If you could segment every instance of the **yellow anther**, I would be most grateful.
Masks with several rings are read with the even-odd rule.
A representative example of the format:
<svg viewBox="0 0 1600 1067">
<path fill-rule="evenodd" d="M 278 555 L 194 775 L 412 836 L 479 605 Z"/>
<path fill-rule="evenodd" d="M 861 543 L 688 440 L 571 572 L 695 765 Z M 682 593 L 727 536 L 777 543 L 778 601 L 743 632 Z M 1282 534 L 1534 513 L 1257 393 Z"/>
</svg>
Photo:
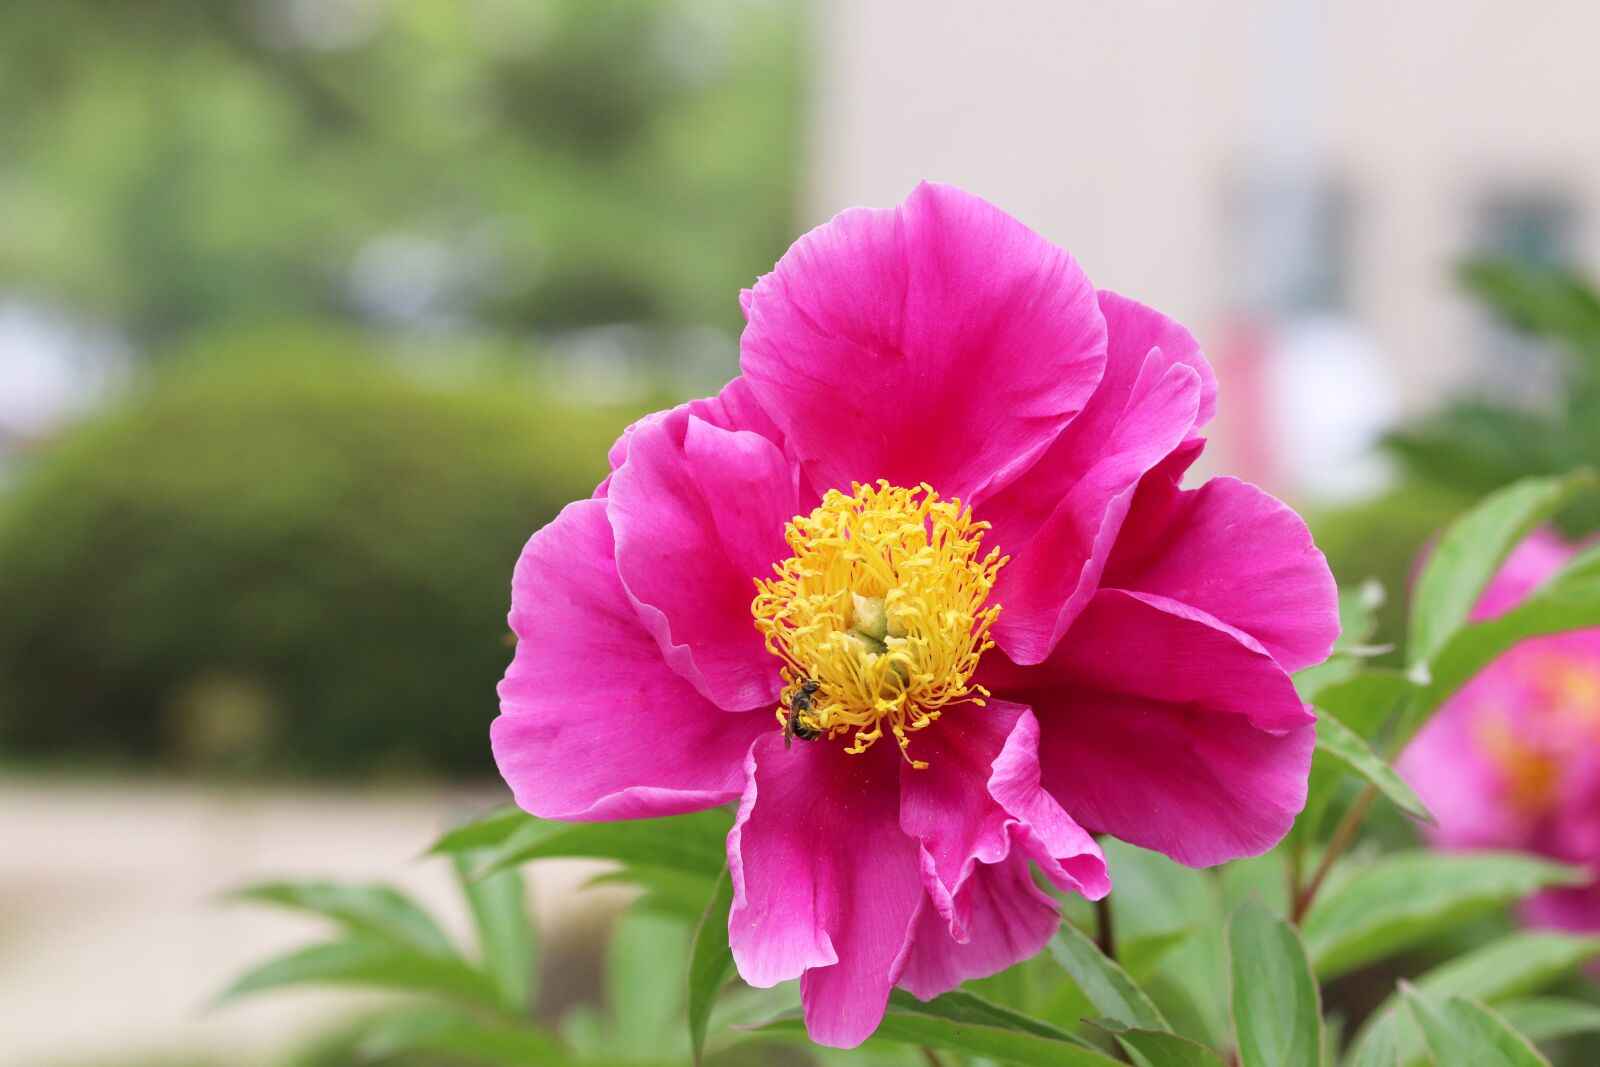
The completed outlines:
<svg viewBox="0 0 1600 1067">
<path fill-rule="evenodd" d="M 785 684 L 777 716 L 787 723 L 792 700 L 807 679 L 818 684 L 803 717 L 805 726 L 830 738 L 854 732 L 846 752 L 862 753 L 889 730 L 908 761 L 909 734 L 936 722 L 942 707 L 966 701 L 981 706 L 988 691 L 970 681 L 983 652 L 994 645 L 988 634 L 1000 607 L 986 602 L 1005 558 L 996 550 L 980 555 L 986 523 L 976 522 L 958 499 L 944 500 L 926 484 L 907 489 L 881 481 L 873 486 L 853 485 L 851 494 L 831 489 L 816 510 L 789 523 L 784 536 L 794 555 L 774 567 L 775 578 L 759 579 L 752 612 L 769 650 L 782 659 Z"/>
</svg>

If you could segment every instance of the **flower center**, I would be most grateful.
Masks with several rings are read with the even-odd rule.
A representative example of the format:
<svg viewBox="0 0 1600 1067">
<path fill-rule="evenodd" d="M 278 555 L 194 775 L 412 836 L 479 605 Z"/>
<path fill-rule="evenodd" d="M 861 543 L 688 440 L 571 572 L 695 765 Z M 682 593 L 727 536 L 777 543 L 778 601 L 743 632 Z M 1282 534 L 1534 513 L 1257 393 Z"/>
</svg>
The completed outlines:
<svg viewBox="0 0 1600 1067">
<path fill-rule="evenodd" d="M 1600 742 L 1600 672 L 1593 660 L 1561 651 L 1544 651 L 1518 658 L 1514 672 L 1517 699 L 1533 714 L 1516 719 L 1495 704 L 1482 708 L 1472 727 L 1475 741 L 1487 752 L 1501 774 L 1509 803 L 1520 813 L 1534 817 L 1551 814 L 1559 800 L 1561 769 L 1570 754 Z"/>
<path fill-rule="evenodd" d="M 769 650 L 785 662 L 779 719 L 791 733 L 809 739 L 854 733 L 847 751 L 860 754 L 890 730 L 907 760 L 908 735 L 936 721 L 943 706 L 966 701 L 982 706 L 988 691 L 969 682 L 983 652 L 994 645 L 988 634 L 1000 607 L 984 604 L 1005 558 L 996 550 L 980 555 L 986 523 L 975 522 L 958 499 L 944 500 L 926 484 L 908 490 L 880 480 L 875 486 L 853 485 L 851 494 L 831 489 L 809 516 L 797 516 L 784 531 L 793 556 L 774 566 L 775 577 L 758 580 L 752 614 Z"/>
</svg>

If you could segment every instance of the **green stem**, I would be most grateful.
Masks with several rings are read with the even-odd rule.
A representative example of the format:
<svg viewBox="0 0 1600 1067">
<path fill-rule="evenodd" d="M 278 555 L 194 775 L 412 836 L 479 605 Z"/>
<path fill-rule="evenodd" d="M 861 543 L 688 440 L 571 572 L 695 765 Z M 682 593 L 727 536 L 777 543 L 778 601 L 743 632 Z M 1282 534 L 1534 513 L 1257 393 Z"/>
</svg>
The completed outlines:
<svg viewBox="0 0 1600 1067">
<path fill-rule="evenodd" d="M 1116 960 L 1116 949 L 1114 927 L 1111 907 L 1108 895 L 1095 902 L 1097 922 L 1098 944 L 1104 955 L 1111 960 Z"/>
</svg>

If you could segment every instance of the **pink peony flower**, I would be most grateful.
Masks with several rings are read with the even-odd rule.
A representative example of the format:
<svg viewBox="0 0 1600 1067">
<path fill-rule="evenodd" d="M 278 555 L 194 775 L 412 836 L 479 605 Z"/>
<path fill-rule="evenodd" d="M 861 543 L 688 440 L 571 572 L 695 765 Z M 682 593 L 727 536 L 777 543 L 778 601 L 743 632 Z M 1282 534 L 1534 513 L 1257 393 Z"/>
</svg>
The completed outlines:
<svg viewBox="0 0 1600 1067">
<path fill-rule="evenodd" d="M 1532 852 L 1591 869 L 1596 880 L 1587 886 L 1546 891 L 1524 902 L 1523 916 L 1531 925 L 1568 930 L 1600 930 L 1600 628 L 1526 640 L 1512 648 L 1468 683 L 1430 721 L 1403 753 L 1398 767 L 1441 820 L 1430 840 L 1447 849 L 1506 848 Z M 1473 619 L 1493 618 L 1516 606 L 1576 551 L 1550 532 L 1537 532 L 1515 550 L 1475 607 Z"/>
<path fill-rule="evenodd" d="M 989 204 L 950 187 L 922 184 L 897 209 L 847 211 L 805 236 L 743 298 L 742 374 L 718 395 L 640 420 L 614 446 L 610 478 L 531 539 L 514 574 L 511 622 L 519 639 L 492 734 L 496 758 L 521 807 L 554 819 L 638 819 L 740 801 L 726 849 L 735 893 L 728 934 L 740 975 L 761 988 L 799 977 L 808 1032 L 821 1043 L 853 1047 L 875 1030 L 893 985 L 926 999 L 1037 953 L 1058 926 L 1057 904 L 1033 882 L 1031 862 L 1054 887 L 1099 899 L 1110 887 L 1095 831 L 1201 866 L 1264 851 L 1281 839 L 1304 802 L 1314 718 L 1297 697 L 1287 672 L 1323 660 L 1337 631 L 1333 581 L 1298 515 L 1257 489 L 1229 478 L 1180 489 L 1215 405 L 1215 379 L 1194 340 L 1180 325 L 1126 298 L 1094 289 L 1070 256 Z"/>
</svg>

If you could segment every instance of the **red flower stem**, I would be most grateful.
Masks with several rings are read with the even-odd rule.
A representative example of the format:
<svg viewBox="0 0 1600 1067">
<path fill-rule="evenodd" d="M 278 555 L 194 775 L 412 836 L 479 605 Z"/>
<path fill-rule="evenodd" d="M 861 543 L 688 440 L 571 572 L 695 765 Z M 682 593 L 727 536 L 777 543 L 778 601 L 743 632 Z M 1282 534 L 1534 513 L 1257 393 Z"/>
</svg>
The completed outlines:
<svg viewBox="0 0 1600 1067">
<path fill-rule="evenodd" d="M 1366 815 L 1378 795 L 1376 786 L 1368 785 L 1352 804 L 1338 826 L 1311 879 L 1295 899 L 1290 920 L 1296 925 L 1300 925 L 1315 899 L 1316 895 L 1335 862 L 1354 840 Z"/>
</svg>

